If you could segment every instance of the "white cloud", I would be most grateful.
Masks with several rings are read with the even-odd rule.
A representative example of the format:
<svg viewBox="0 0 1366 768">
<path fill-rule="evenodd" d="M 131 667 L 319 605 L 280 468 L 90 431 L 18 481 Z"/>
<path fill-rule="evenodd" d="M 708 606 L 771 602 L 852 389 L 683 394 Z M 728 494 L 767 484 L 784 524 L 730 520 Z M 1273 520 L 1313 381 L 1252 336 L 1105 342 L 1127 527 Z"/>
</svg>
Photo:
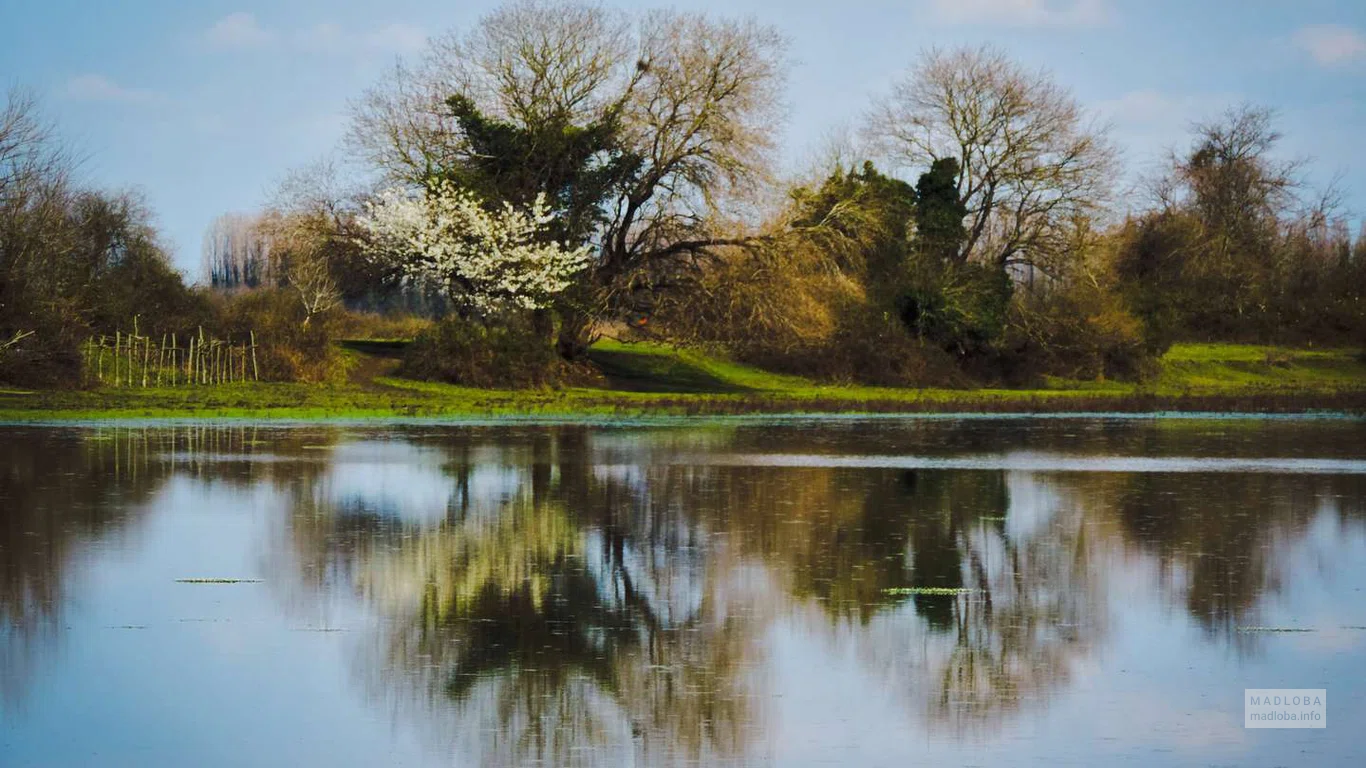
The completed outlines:
<svg viewBox="0 0 1366 768">
<path fill-rule="evenodd" d="M 236 12 L 220 19 L 211 26 L 205 36 L 206 42 L 212 47 L 218 49 L 230 49 L 260 47 L 274 42 L 276 36 L 274 32 L 261 26 L 253 14 L 246 12 Z"/>
<path fill-rule="evenodd" d="M 91 73 L 74 77 L 67 81 L 64 92 L 68 98 L 81 101 L 135 104 L 144 104 L 154 102 L 160 99 L 160 94 L 150 90 L 124 87 L 104 75 Z"/>
<path fill-rule="evenodd" d="M 1058 27 L 1097 26 L 1107 23 L 1113 15 L 1107 0 L 930 0 L 931 13 L 942 23 L 1026 27 Z"/>
<path fill-rule="evenodd" d="M 1308 53 L 1322 66 L 1339 66 L 1366 58 L 1366 35 L 1352 28 L 1330 24 L 1304 26 L 1293 35 L 1293 42 L 1300 48 Z"/>
</svg>

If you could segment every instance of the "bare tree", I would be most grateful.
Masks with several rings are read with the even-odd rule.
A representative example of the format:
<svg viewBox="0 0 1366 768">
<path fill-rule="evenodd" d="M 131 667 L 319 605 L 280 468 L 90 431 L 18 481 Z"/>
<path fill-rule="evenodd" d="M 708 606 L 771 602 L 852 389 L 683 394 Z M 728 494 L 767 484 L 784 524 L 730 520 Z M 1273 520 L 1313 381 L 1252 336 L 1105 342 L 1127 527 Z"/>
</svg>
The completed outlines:
<svg viewBox="0 0 1366 768">
<path fill-rule="evenodd" d="M 372 181 L 368 184 L 338 156 L 333 155 L 290 171 L 277 187 L 265 217 L 273 224 L 272 240 L 287 262 L 286 281 L 297 289 L 301 282 L 313 286 L 308 292 L 328 300 L 321 302 L 322 311 L 342 303 L 371 307 L 391 301 L 404 301 L 401 275 L 388 264 L 369 258 L 364 247 L 366 234 L 357 224 L 357 218 L 376 191 Z M 296 258 L 308 261 L 306 266 L 295 263 Z"/>
<path fill-rule="evenodd" d="M 70 177 L 76 161 L 56 137 L 53 126 L 42 117 L 37 100 L 29 93 L 16 89 L 9 92 L 0 113 L 0 310 L 11 310 L 18 297 L 13 294 L 25 292 L 35 284 L 50 284 L 58 278 L 56 271 L 45 267 L 44 255 L 70 246 L 65 240 L 71 229 L 64 226 L 72 191 Z"/>
<path fill-rule="evenodd" d="M 346 166 L 333 154 L 293 169 L 286 173 L 275 190 L 268 206 L 269 210 L 326 219 L 338 233 L 351 233 L 354 217 L 363 207 L 364 203 L 376 190 L 372 184 L 368 185 L 356 177 L 357 169 Z"/>
<path fill-rule="evenodd" d="M 3 107 L 0 111 L 0 205 L 8 208 L 19 204 L 21 195 L 28 193 L 38 184 L 50 185 L 62 182 L 68 178 L 73 162 L 70 153 L 57 142 L 51 125 L 40 116 L 36 99 L 28 92 L 15 89 L 8 93 Z"/>
<path fill-rule="evenodd" d="M 330 266 L 320 253 L 298 254 L 292 259 L 288 271 L 287 278 L 290 285 L 299 295 L 305 311 L 304 327 L 308 326 L 312 319 L 341 305 L 342 296 L 332 275 Z"/>
<path fill-rule="evenodd" d="M 640 75 L 633 88 L 626 113 L 627 142 L 644 160 L 636 179 L 613 203 L 613 216 L 604 233 L 604 268 L 621 274 L 637 266 L 736 242 L 721 235 L 724 218 L 718 215 L 720 201 L 745 196 L 766 178 L 781 110 L 777 91 L 783 80 L 783 39 L 775 30 L 751 22 L 713 21 L 699 15 L 656 12 L 646 16 L 641 25 L 641 57 L 635 66 Z"/>
<path fill-rule="evenodd" d="M 268 242 L 282 282 L 298 295 L 305 313 L 302 325 L 307 327 L 315 317 L 334 309 L 342 303 L 343 297 L 333 273 L 333 264 L 329 257 L 329 245 L 336 236 L 335 223 L 321 209 L 272 210 L 260 216 L 254 227 L 259 237 Z"/>
<path fill-rule="evenodd" d="M 260 216 L 245 214 L 224 214 L 214 220 L 205 235 L 203 246 L 204 269 L 213 287 L 226 290 L 253 288 L 280 284 L 284 276 L 277 254 L 273 253 L 269 235 Z"/>
<path fill-rule="evenodd" d="M 1076 223 L 1101 215 L 1116 164 L 1116 155 L 1102 127 L 1091 122 L 1072 96 L 1045 73 L 1027 70 L 996 48 L 986 47 L 929 51 L 871 112 L 866 131 L 895 161 L 918 174 L 943 157 L 959 161 L 958 190 L 967 207 L 967 238 L 958 259 L 974 260 L 1006 266 L 1018 263 L 1048 270 L 1060 267 Z"/>
<path fill-rule="evenodd" d="M 1271 109 L 1245 104 L 1231 108 L 1217 119 L 1193 125 L 1194 141 L 1186 155 L 1172 157 L 1171 173 L 1163 187 L 1162 201 L 1167 211 L 1183 206 L 1195 213 L 1209 235 L 1221 241 L 1220 253 L 1233 248 L 1245 248 L 1258 240 L 1263 243 L 1277 233 L 1280 219 L 1287 218 L 1301 203 L 1299 195 L 1304 183 L 1301 177 L 1305 160 L 1276 158 L 1276 149 L 1283 135 L 1275 128 L 1275 113 Z M 1321 196 L 1304 205 L 1303 220 L 1327 220 L 1337 206 L 1337 189 L 1331 185 Z"/>
</svg>

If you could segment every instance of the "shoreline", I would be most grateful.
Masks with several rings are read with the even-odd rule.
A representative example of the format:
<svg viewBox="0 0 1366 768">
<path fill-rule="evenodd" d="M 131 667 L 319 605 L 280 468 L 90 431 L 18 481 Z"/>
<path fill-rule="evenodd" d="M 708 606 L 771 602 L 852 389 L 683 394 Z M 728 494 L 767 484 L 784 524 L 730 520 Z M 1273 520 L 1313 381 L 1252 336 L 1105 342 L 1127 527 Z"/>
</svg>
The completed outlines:
<svg viewBox="0 0 1366 768">
<path fill-rule="evenodd" d="M 1301 349 L 1219 344 L 1178 344 L 1164 356 L 1157 374 L 1145 382 L 1050 380 L 1037 387 L 901 388 L 829 384 L 743 365 L 699 351 L 649 343 L 600 342 L 601 352 L 612 355 L 606 386 L 529 389 L 484 389 L 394 377 L 391 366 L 353 349 L 346 377 L 322 383 L 247 383 L 159 388 L 111 387 L 23 392 L 0 387 L 0 424 L 162 419 L 332 422 L 394 420 L 450 421 L 476 419 L 566 421 L 712 417 L 734 418 L 969 415 L 990 416 L 1128 414 L 1140 415 L 1227 414 L 1273 415 L 1329 413 L 1345 416 L 1366 416 L 1366 358 L 1352 349 Z"/>
<path fill-rule="evenodd" d="M 1366 390 L 1323 392 L 1234 391 L 1209 393 L 1100 393 L 1064 390 L 903 390 L 894 397 L 862 397 L 853 389 L 844 396 L 795 397 L 788 395 L 645 394 L 632 392 L 459 390 L 453 395 L 434 392 L 386 393 L 314 386 L 313 398 L 296 391 L 298 385 L 253 385 L 244 392 L 217 390 L 78 392 L 0 394 L 0 426 L 42 425 L 142 421 L 179 422 L 368 423 L 568 423 L 690 419 L 761 420 L 888 418 L 1366 418 Z"/>
</svg>

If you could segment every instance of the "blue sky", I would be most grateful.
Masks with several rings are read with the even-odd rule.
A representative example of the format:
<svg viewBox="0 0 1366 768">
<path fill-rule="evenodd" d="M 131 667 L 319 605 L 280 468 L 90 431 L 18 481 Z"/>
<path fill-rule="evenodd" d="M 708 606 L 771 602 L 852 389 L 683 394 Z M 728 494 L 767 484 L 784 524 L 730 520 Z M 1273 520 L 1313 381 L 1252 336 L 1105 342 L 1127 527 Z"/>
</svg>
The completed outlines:
<svg viewBox="0 0 1366 768">
<path fill-rule="evenodd" d="M 460 3 L 423 0 L 0 0 L 0 84 L 29 87 L 86 159 L 83 174 L 98 186 L 143 190 L 182 268 L 198 278 L 201 234 L 216 214 L 257 209 L 286 170 L 332 152 L 346 128 L 348 104 L 398 58 L 416 55 L 427 35 L 470 25 L 497 2 L 487 0 Z M 1131 175 L 1151 166 L 1165 147 L 1182 144 L 1188 124 L 1246 100 L 1280 110 L 1285 154 L 1312 158 L 1310 173 L 1321 181 L 1341 171 L 1354 218 L 1366 213 L 1366 4 L 1357 0 L 1043 0 L 676 0 L 673 7 L 755 17 L 781 28 L 791 40 L 792 67 L 787 96 L 790 118 L 784 129 L 787 161 L 801 163 L 833 132 L 857 125 L 866 106 L 929 45 L 992 42 L 1030 66 L 1047 68 L 1085 104 L 1109 120 Z M 663 6 L 620 2 L 622 8 Z"/>
</svg>

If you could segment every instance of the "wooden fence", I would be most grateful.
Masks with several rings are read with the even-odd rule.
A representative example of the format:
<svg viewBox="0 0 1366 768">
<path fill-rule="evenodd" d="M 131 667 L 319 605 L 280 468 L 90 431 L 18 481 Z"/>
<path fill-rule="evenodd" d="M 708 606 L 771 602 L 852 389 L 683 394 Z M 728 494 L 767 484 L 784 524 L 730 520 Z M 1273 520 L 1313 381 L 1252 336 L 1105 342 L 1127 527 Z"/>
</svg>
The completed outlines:
<svg viewBox="0 0 1366 768">
<path fill-rule="evenodd" d="M 175 334 L 165 334 L 158 340 L 137 333 L 135 321 L 133 333 L 116 332 L 113 337 L 105 336 L 89 339 L 84 346 L 85 374 L 89 382 L 106 386 L 147 387 L 210 385 L 259 380 L 254 331 L 249 334 L 249 342 L 214 339 L 206 336 L 202 328 L 182 344 Z"/>
</svg>

